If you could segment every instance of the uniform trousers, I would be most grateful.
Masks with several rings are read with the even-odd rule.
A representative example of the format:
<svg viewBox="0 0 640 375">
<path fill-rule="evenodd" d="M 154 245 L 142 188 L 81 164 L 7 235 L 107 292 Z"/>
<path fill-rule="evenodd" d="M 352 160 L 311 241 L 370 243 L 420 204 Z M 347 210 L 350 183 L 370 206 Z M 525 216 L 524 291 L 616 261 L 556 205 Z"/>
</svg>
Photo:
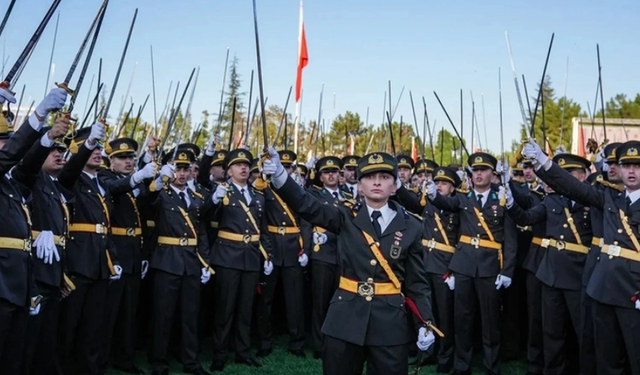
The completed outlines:
<svg viewBox="0 0 640 375">
<path fill-rule="evenodd" d="M 434 313 L 438 328 L 444 333 L 445 337 L 435 341 L 438 346 L 437 361 L 439 366 L 449 368 L 453 365 L 454 346 L 455 342 L 454 337 L 454 291 L 450 290 L 448 286 L 444 281 L 442 274 L 429 273 L 428 275 L 432 292 L 433 304 L 436 309 Z"/>
<path fill-rule="evenodd" d="M 406 375 L 408 372 L 408 345 L 384 346 L 362 346 L 354 344 L 329 336 L 324 336 L 324 348 L 322 357 L 323 375 L 353 375 L 362 369 L 366 360 L 366 375 Z"/>
<path fill-rule="evenodd" d="M 182 351 L 181 356 L 185 371 L 194 371 L 200 369 L 201 365 L 198 358 L 198 316 L 201 280 L 199 274 L 193 275 L 176 275 L 159 270 L 155 270 L 153 283 L 154 291 L 154 327 L 151 360 L 153 371 L 161 372 L 168 369 L 168 358 L 167 353 L 175 314 L 179 310 Z"/>
<path fill-rule="evenodd" d="M 594 300 L 586 294 L 586 286 L 583 286 L 581 292 L 580 315 L 580 334 L 579 338 L 580 348 L 580 369 L 582 375 L 593 375 L 597 374 L 596 357 L 596 352 L 594 332 L 594 322 L 592 314 Z"/>
<path fill-rule="evenodd" d="M 312 338 L 314 350 L 320 352 L 323 348 L 323 335 L 321 331 L 329 306 L 330 301 L 338 287 L 339 283 L 339 270 L 337 265 L 331 264 L 321 261 L 315 260 L 311 260 L 311 269 L 312 279 L 311 283 L 312 301 L 312 313 L 311 317 L 312 321 Z"/>
<path fill-rule="evenodd" d="M 102 340 L 101 335 L 104 331 L 103 327 L 107 288 L 109 283 L 109 279 L 95 280 L 76 274 L 69 275 L 77 288 L 61 301 L 58 337 L 58 353 L 62 369 L 64 374 L 89 374 L 96 375 L 101 373 L 99 361 L 100 348 Z"/>
<path fill-rule="evenodd" d="M 43 297 L 40 303 L 41 308 L 38 314 L 33 316 L 29 316 L 26 335 L 27 341 L 24 353 L 22 371 L 23 375 L 28 375 L 55 374 L 55 356 L 58 324 L 58 320 L 60 305 L 60 287 L 37 282 L 39 294 Z"/>
<path fill-rule="evenodd" d="M 25 332 L 27 328 L 29 314 L 27 307 L 16 305 L 4 299 L 0 299 L 0 374 L 14 374 L 19 373 L 25 345 Z"/>
<path fill-rule="evenodd" d="M 528 326 L 527 349 L 527 373 L 532 375 L 543 374 L 544 363 L 543 340 L 542 311 L 542 287 L 543 283 L 536 277 L 535 273 L 526 270 L 527 309 Z"/>
<path fill-rule="evenodd" d="M 244 360 L 250 358 L 250 333 L 253 304 L 257 286 L 259 282 L 259 272 L 238 270 L 222 267 L 216 267 L 215 300 L 218 308 L 215 315 L 213 341 L 213 361 L 224 361 L 228 352 L 230 333 L 235 318 L 235 347 L 236 359 Z"/>
<path fill-rule="evenodd" d="M 289 341 L 289 350 L 303 350 L 305 338 L 303 304 L 304 290 L 304 279 L 303 268 L 298 265 L 291 267 L 275 267 L 270 275 L 261 274 L 262 284 L 261 293 L 258 300 L 258 331 L 260 339 L 260 349 L 265 350 L 272 350 L 271 312 L 278 279 L 281 278 L 283 287 L 287 324 L 290 338 Z"/>
<path fill-rule="evenodd" d="M 465 372 L 470 370 L 473 348 L 473 324 L 476 319 L 476 313 L 480 314 L 482 333 L 482 343 L 484 351 L 483 363 L 489 374 L 500 374 L 500 328 L 502 323 L 500 319 L 500 294 L 495 285 L 496 277 L 472 277 L 460 274 L 455 274 L 454 320 L 455 324 L 455 342 L 456 340 L 454 367 L 457 371 Z M 480 311 L 475 310 L 478 304 Z"/>
<path fill-rule="evenodd" d="M 593 300 L 593 315 L 595 331 L 595 340 L 598 350 L 596 351 L 597 373 L 610 375 L 627 374 L 630 367 L 632 374 L 640 374 L 640 311 L 633 308 L 624 308 L 601 303 Z"/>
<path fill-rule="evenodd" d="M 580 315 L 579 311 L 581 290 L 569 290 L 556 288 L 543 284 L 542 289 L 542 297 L 543 341 L 545 366 L 544 375 L 564 374 L 566 370 L 566 363 L 565 354 L 567 350 L 567 336 L 573 334 L 567 326 L 567 316 L 570 317 L 573 330 L 579 337 Z"/>
</svg>

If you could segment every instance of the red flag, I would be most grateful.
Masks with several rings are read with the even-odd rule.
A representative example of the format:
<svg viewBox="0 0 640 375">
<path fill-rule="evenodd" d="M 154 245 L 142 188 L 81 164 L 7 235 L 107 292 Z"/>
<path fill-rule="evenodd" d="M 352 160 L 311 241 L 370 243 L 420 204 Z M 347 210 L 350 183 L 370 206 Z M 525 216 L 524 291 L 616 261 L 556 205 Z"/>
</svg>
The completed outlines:
<svg viewBox="0 0 640 375">
<path fill-rule="evenodd" d="M 577 155 L 582 156 L 580 157 L 585 157 L 586 151 L 585 141 L 584 136 L 584 131 L 582 126 L 580 126 L 578 130 L 578 138 L 577 151 Z"/>
<path fill-rule="evenodd" d="M 412 149 L 411 156 L 415 163 L 416 161 L 417 163 L 418 155 L 417 148 L 415 142 L 415 138 L 416 137 L 412 138 Z"/>
<path fill-rule="evenodd" d="M 300 100 L 301 96 L 302 80 L 302 72 L 303 68 L 307 66 L 309 58 L 307 48 L 306 38 L 305 33 L 303 19 L 303 5 L 301 0 L 300 5 L 300 16 L 299 39 L 299 44 L 297 66 L 296 88 L 295 97 L 296 103 Z"/>
</svg>

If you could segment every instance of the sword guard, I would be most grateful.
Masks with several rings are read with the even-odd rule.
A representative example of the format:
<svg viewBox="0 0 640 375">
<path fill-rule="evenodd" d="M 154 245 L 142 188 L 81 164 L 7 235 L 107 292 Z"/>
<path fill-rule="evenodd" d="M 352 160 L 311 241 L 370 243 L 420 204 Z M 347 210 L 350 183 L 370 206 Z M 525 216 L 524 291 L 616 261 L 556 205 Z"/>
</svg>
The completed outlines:
<svg viewBox="0 0 640 375">
<path fill-rule="evenodd" d="M 75 91 L 69 88 L 67 83 L 63 83 L 65 82 L 61 83 L 56 83 L 56 86 L 59 88 L 63 89 L 67 92 L 69 96 L 73 96 L 75 95 Z"/>
<path fill-rule="evenodd" d="M 15 96 L 15 92 L 13 92 L 10 88 L 10 83 L 6 81 L 2 81 L 1 83 L 0 81 L 0 88 L 1 88 L 7 91 L 12 95 Z"/>
</svg>

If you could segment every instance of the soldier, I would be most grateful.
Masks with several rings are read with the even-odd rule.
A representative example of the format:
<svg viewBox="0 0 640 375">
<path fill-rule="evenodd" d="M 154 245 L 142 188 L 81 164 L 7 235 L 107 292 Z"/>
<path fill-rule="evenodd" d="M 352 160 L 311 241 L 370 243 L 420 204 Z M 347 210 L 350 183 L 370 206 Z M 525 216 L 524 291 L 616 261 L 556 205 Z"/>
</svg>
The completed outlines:
<svg viewBox="0 0 640 375">
<path fill-rule="evenodd" d="M 40 143 L 34 144 L 22 161 L 12 171 L 11 175 L 14 181 L 19 182 L 31 191 L 31 206 L 32 234 L 37 241 L 33 246 L 36 256 L 32 257 L 34 278 L 41 298 L 40 313 L 30 317 L 26 334 L 27 341 L 23 361 L 23 373 L 32 374 L 51 373 L 55 371 L 54 360 L 58 322 L 59 301 L 62 297 L 61 288 L 66 295 L 72 290 L 63 281 L 63 276 L 65 259 L 64 248 L 68 231 L 68 210 L 65 204 L 74 197 L 57 183 L 57 176 L 62 166 L 62 155 L 66 150 L 66 146 L 55 138 L 66 135 L 71 122 L 65 117 L 58 117 L 53 127 L 46 132 L 51 141 L 44 145 Z"/>
<path fill-rule="evenodd" d="M 304 187 L 307 183 L 308 169 L 305 164 L 301 163 L 297 163 L 297 169 L 298 175 L 300 179 L 299 184 Z"/>
<path fill-rule="evenodd" d="M 359 184 L 364 194 L 364 201 L 350 207 L 325 204 L 308 193 L 288 177 L 275 151 L 271 147 L 269 160 L 265 161 L 264 172 L 272 175 L 272 182 L 283 197 L 300 215 L 312 224 L 324 227 L 338 236 L 340 252 L 340 289 L 335 292 L 322 330 L 325 335 L 323 358 L 323 374 L 352 374 L 367 361 L 367 374 L 406 374 L 408 370 L 408 344 L 418 330 L 418 347 L 425 351 L 434 341 L 429 286 L 427 281 L 421 246 L 422 230 L 420 223 L 397 204 L 388 200 L 390 195 L 396 190 L 397 166 L 395 158 L 389 154 L 378 153 L 367 155 L 359 160 L 358 170 Z M 406 317 L 405 302 L 402 292 L 407 296 L 407 303 L 413 308 L 420 321 L 411 328 Z"/>
<path fill-rule="evenodd" d="M 198 358 L 198 317 L 200 293 L 200 284 L 206 284 L 211 276 L 211 269 L 207 261 L 209 248 L 205 226 L 206 198 L 191 189 L 187 186 L 191 166 L 195 159 L 195 155 L 191 149 L 178 146 L 178 150 L 172 150 L 163 157 L 163 166 L 157 179 L 151 185 L 149 191 L 139 198 L 142 204 L 149 203 L 155 208 L 156 218 L 155 222 L 158 233 L 156 249 L 151 253 L 150 268 L 155 270 L 153 277 L 154 313 L 155 313 L 151 361 L 154 375 L 168 375 L 168 363 L 167 354 L 175 312 L 179 311 L 182 360 L 185 372 L 198 375 L 207 375 Z"/>
<path fill-rule="evenodd" d="M 311 329 L 314 352 L 314 358 L 321 358 L 323 343 L 323 335 L 321 331 L 331 299 L 338 287 L 339 280 L 337 238 L 333 233 L 327 231 L 324 227 L 314 226 L 305 220 L 303 225 L 313 227 L 312 234 L 304 239 L 306 253 L 311 255 L 311 297 L 312 301 L 311 320 Z M 338 188 L 337 175 L 342 162 L 338 157 L 326 156 L 317 161 L 315 167 L 317 171 L 315 176 L 322 187 L 315 184 L 309 188 L 309 194 L 326 204 L 336 205 L 346 198 Z"/>
<path fill-rule="evenodd" d="M 422 202 L 420 198 L 405 188 L 401 186 L 397 191 L 397 195 L 403 205 L 408 209 L 420 214 L 423 220 L 424 234 L 423 244 L 426 249 L 424 256 L 428 278 L 433 294 L 433 299 L 437 310 L 436 315 L 436 320 L 445 337 L 440 341 L 437 356 L 437 373 L 450 373 L 453 364 L 454 342 L 454 297 L 455 277 L 449 270 L 449 263 L 455 251 L 455 246 L 458 242 L 460 218 L 458 212 L 448 212 L 438 209 L 426 201 Z M 433 177 L 438 193 L 447 197 L 454 195 L 461 182 L 455 170 L 445 167 L 436 167 L 433 173 Z"/>
<path fill-rule="evenodd" d="M 343 171 L 345 182 L 341 185 L 341 189 L 345 196 L 349 197 L 349 199 L 358 199 L 358 193 L 356 171 L 357 166 L 357 162 L 360 157 L 351 155 L 342 158 Z"/>
<path fill-rule="evenodd" d="M 254 181 L 258 178 L 259 174 L 259 168 L 258 166 L 259 158 L 254 158 L 251 162 L 250 166 L 249 173 L 248 183 L 253 184 Z"/>
<path fill-rule="evenodd" d="M 292 213 L 290 209 L 276 192 L 269 188 L 264 188 L 263 192 L 266 204 L 266 216 L 273 252 L 271 258 L 274 268 L 272 274 L 262 276 L 261 289 L 258 300 L 258 327 L 260 342 L 260 348 L 256 356 L 261 357 L 267 356 L 272 353 L 271 309 L 278 279 L 281 278 L 283 287 L 286 312 L 286 318 L 290 337 L 289 344 L 289 352 L 295 356 L 305 358 L 304 345 L 305 338 L 304 323 L 304 278 L 303 269 L 307 264 L 309 259 L 304 250 L 303 236 L 300 225 L 300 218 Z M 278 151 L 285 170 L 290 176 L 294 171 L 294 162 L 298 157 L 293 151 L 287 150 Z M 310 232 L 311 228 L 305 227 Z"/>
<path fill-rule="evenodd" d="M 32 270 L 33 264 L 31 249 L 31 220 L 27 204 L 31 198 L 26 188 L 9 177 L 9 172 L 27 153 L 34 143 L 39 142 L 42 147 L 50 147 L 54 144 L 53 137 L 65 133 L 69 124 L 57 125 L 55 130 L 50 130 L 45 136 L 40 133 L 49 112 L 62 108 L 67 96 L 65 90 L 55 89 L 50 92 L 18 130 L 11 137 L 5 117 L 0 118 L 0 134 L 5 140 L 0 152 L 0 207 L 2 208 L 0 242 L 0 373 L 13 374 L 19 373 L 25 344 L 27 340 L 25 336 L 29 316 L 37 315 L 41 310 L 40 302 L 44 296 L 39 293 Z M 17 102 L 7 90 L 0 88 L 0 104 Z M 54 247 L 52 238 L 47 243 L 49 248 Z M 42 164 L 42 158 L 40 164 L 32 167 L 39 169 Z M 48 295 L 49 290 L 43 290 L 44 295 Z"/>
<path fill-rule="evenodd" d="M 236 362 L 259 368 L 261 364 L 250 355 L 250 330 L 254 298 L 259 281 L 261 268 L 267 276 L 273 271 L 273 264 L 270 260 L 272 249 L 267 228 L 265 212 L 265 200 L 263 194 L 248 184 L 250 164 L 253 157 L 249 151 L 244 149 L 235 149 L 227 154 L 224 163 L 225 168 L 230 177 L 229 185 L 219 184 L 213 194 L 213 213 L 219 223 L 218 237 L 212 247 L 212 263 L 216 269 L 215 299 L 217 306 L 214 325 L 212 371 L 223 371 L 229 344 L 231 327 L 235 316 L 235 342 Z"/>
<path fill-rule="evenodd" d="M 75 203 L 71 206 L 70 215 L 69 239 L 66 249 L 67 268 L 70 278 L 76 287 L 75 291 L 61 302 L 59 348 L 60 362 L 65 373 L 85 372 L 95 374 L 100 372 L 99 355 L 104 331 L 103 326 L 109 280 L 118 280 L 122 273 L 110 235 L 110 209 L 112 205 L 111 193 L 108 187 L 100 184 L 97 175 L 100 168 L 102 147 L 99 142 L 105 137 L 105 125 L 98 121 L 90 127 L 78 130 L 75 138 L 67 140 L 72 156 L 62 169 L 58 177 L 60 184 L 75 195 Z"/>
<path fill-rule="evenodd" d="M 397 155 L 398 169 L 398 175 L 404 187 L 410 187 L 411 179 L 412 172 L 414 167 L 414 163 L 413 159 L 409 156 L 405 155 Z"/>
<path fill-rule="evenodd" d="M 542 282 L 542 311 L 543 321 L 544 373 L 565 374 L 565 352 L 568 348 L 565 344 L 565 337 L 568 330 L 565 324 L 569 316 L 575 332 L 579 337 L 581 280 L 588 250 L 591 244 L 592 235 L 590 217 L 590 209 L 559 194 L 553 193 L 548 194 L 542 203 L 526 211 L 514 204 L 510 188 L 507 205 L 510 214 L 519 225 L 527 226 L 546 222 L 546 236 L 542 244 L 547 250 L 540 264 L 536 275 Z M 559 154 L 552 159 L 584 184 L 586 179 L 586 170 L 591 166 L 591 162 L 577 155 Z"/>
<path fill-rule="evenodd" d="M 109 168 L 101 170 L 98 174 L 100 184 L 110 190 L 113 202 L 113 207 L 110 213 L 111 232 L 114 246 L 118 249 L 118 259 L 123 271 L 121 278 L 110 283 L 107 292 L 107 303 L 105 313 L 105 334 L 101 359 L 101 366 L 105 368 L 110 358 L 111 350 L 113 346 L 113 368 L 135 374 L 143 373 L 134 365 L 133 358 L 135 347 L 135 319 L 141 280 L 145 278 L 149 267 L 149 253 L 143 253 L 142 242 L 142 223 L 136 197 L 140 194 L 140 184 L 146 179 L 151 179 L 155 175 L 156 164 L 152 162 L 144 166 L 144 168 L 134 173 L 138 143 L 131 138 L 119 138 L 109 142 L 108 152 Z M 116 340 L 112 346 L 112 338 Z"/>
<path fill-rule="evenodd" d="M 565 194 L 579 203 L 587 205 L 602 215 L 603 227 L 600 255 L 588 283 L 586 292 L 591 298 L 596 340 L 600 347 L 596 350 L 597 373 L 608 374 L 619 374 L 626 373 L 626 366 L 630 367 L 632 373 L 640 373 L 640 355 L 638 339 L 640 332 L 635 323 L 640 315 L 640 303 L 638 299 L 640 282 L 637 276 L 640 271 L 637 254 L 640 250 L 638 229 L 640 206 L 638 199 L 640 188 L 640 141 L 628 141 L 615 148 L 615 155 L 624 189 L 620 190 L 614 186 L 600 187 L 592 187 L 570 178 L 568 173 L 551 161 L 531 138 L 524 148 L 523 154 L 536 162 L 536 172 L 540 178 L 557 191 Z"/>
<path fill-rule="evenodd" d="M 472 329 L 476 313 L 476 300 L 479 304 L 482 327 L 482 339 L 484 350 L 484 364 L 489 374 L 500 374 L 500 288 L 509 288 L 513 275 L 517 244 L 516 230 L 515 225 L 501 204 L 502 197 L 506 194 L 503 189 L 499 192 L 491 189 L 491 179 L 498 160 L 486 153 L 474 153 L 468 157 L 468 163 L 473 172 L 473 190 L 466 194 L 457 194 L 451 197 L 439 195 L 433 182 L 427 182 L 428 197 L 437 208 L 452 212 L 460 212 L 460 238 L 449 266 L 455 277 L 454 309 L 455 313 L 455 350 L 454 369 L 460 374 L 469 374 L 472 354 Z"/>
<path fill-rule="evenodd" d="M 527 329 L 527 373 L 533 375 L 543 374 L 544 363 L 542 331 L 542 283 L 536 276 L 539 266 L 548 248 L 542 246 L 543 240 L 546 236 L 546 222 L 534 224 L 530 227 L 520 227 L 518 238 L 518 256 L 524 255 L 521 266 L 524 271 L 524 285 L 526 289 Z M 516 164 L 516 169 L 522 169 L 521 177 L 517 178 L 515 172 L 513 178 L 508 182 L 516 203 L 524 210 L 530 209 L 540 204 L 546 195 L 543 186 L 537 183 L 535 173 L 532 180 L 530 174 L 533 170 L 531 160 L 526 159 Z M 524 293 L 520 292 L 504 296 L 511 303 L 519 303 L 523 300 L 520 296 Z M 504 327 L 503 338 L 509 340 L 509 331 Z M 514 311 L 518 317 L 522 315 L 522 309 Z M 511 330 L 519 329 L 512 326 Z M 511 293 L 510 287 L 506 292 Z M 520 342 L 511 340 L 515 344 Z"/>
<path fill-rule="evenodd" d="M 419 185 L 417 186 L 422 186 L 425 181 L 431 180 L 432 174 L 434 169 L 439 166 L 435 161 L 428 159 L 419 159 L 415 164 L 414 173 L 418 175 L 419 181 Z"/>
</svg>

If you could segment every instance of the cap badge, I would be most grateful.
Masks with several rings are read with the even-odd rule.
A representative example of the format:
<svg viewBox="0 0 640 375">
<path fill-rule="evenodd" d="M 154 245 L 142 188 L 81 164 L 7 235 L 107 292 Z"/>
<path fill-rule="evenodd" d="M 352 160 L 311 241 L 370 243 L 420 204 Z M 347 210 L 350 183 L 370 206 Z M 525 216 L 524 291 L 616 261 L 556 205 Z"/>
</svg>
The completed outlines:
<svg viewBox="0 0 640 375">
<path fill-rule="evenodd" d="M 368 159 L 369 164 L 379 164 L 384 162 L 383 157 L 379 154 L 372 154 Z"/>
<path fill-rule="evenodd" d="M 329 166 L 330 166 L 334 165 L 334 161 L 330 159 L 326 161 L 326 165 Z"/>
<path fill-rule="evenodd" d="M 241 158 L 246 158 L 246 156 L 244 152 L 240 151 L 239 153 L 238 151 L 238 157 Z"/>
<path fill-rule="evenodd" d="M 445 174 L 444 170 L 440 169 L 442 170 L 440 170 L 437 172 L 437 176 L 444 176 Z"/>
<path fill-rule="evenodd" d="M 632 147 L 627 150 L 627 155 L 630 156 L 638 156 L 638 150 L 635 148 Z"/>
<path fill-rule="evenodd" d="M 128 144 L 126 143 L 121 143 L 119 147 L 120 150 L 128 150 L 129 148 Z"/>
<path fill-rule="evenodd" d="M 178 160 L 188 160 L 188 157 L 186 153 L 183 152 L 178 155 Z"/>
<path fill-rule="evenodd" d="M 289 154 L 288 153 L 284 153 L 282 156 L 282 160 L 290 160 L 291 158 Z"/>
<path fill-rule="evenodd" d="M 474 161 L 474 163 L 481 163 L 483 162 L 483 158 L 481 156 L 477 156 Z"/>
<path fill-rule="evenodd" d="M 561 166 L 566 164 L 566 163 L 565 159 L 561 158 L 558 161 L 558 165 L 560 165 Z"/>
</svg>

